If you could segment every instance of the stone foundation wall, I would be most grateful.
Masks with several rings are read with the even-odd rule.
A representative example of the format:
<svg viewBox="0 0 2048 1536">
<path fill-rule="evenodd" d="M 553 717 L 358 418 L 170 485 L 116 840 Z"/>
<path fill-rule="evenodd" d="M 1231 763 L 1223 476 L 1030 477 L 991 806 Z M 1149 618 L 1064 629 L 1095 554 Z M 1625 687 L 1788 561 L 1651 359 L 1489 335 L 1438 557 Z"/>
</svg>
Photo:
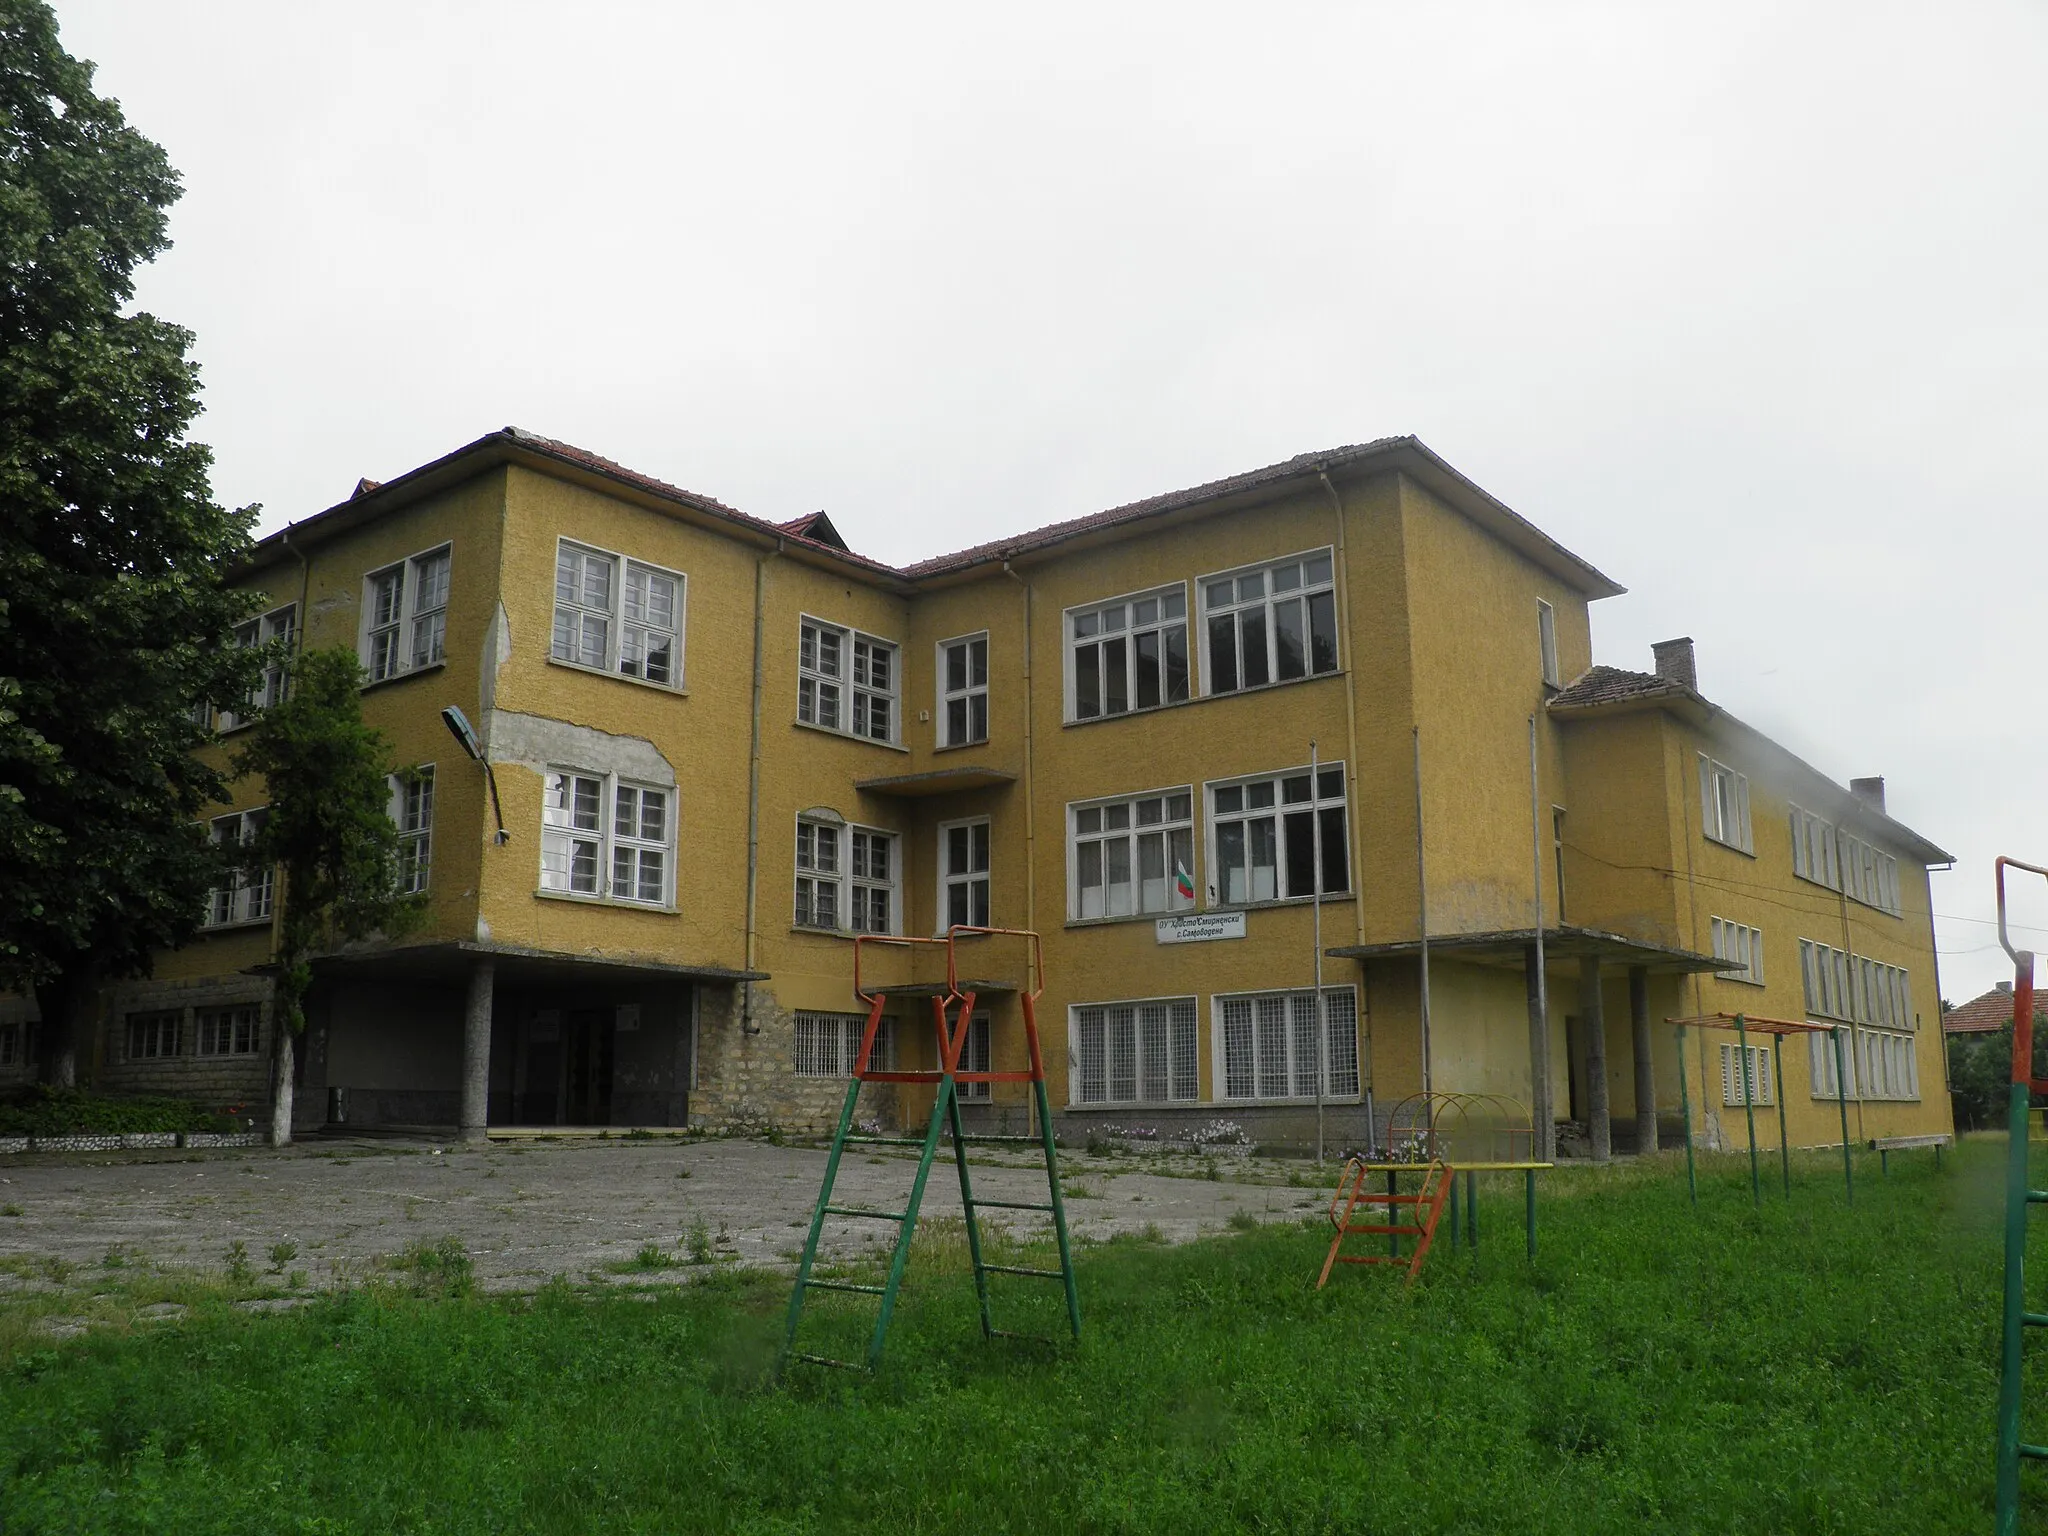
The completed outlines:
<svg viewBox="0 0 2048 1536">
<path fill-rule="evenodd" d="M 718 1130 L 759 1130 L 771 1127 L 799 1134 L 829 1134 L 836 1126 L 846 1092 L 847 1079 L 798 1077 L 795 1070 L 795 1011 L 782 1007 L 766 983 L 755 983 L 752 994 L 752 1034 L 743 1030 L 744 987 L 703 985 L 699 990 L 695 1084 L 689 1099 L 691 1125 Z M 857 1118 L 877 1121 L 893 1130 L 900 1125 L 900 1098 L 894 1085 L 882 1084 L 864 1090 Z"/>
<path fill-rule="evenodd" d="M 185 1098 L 213 1107 L 241 1103 L 264 1124 L 268 1119 L 272 1022 L 268 981 L 232 974 L 189 982 L 150 980 L 123 983 L 110 987 L 93 1071 L 93 1086 L 106 1092 L 160 1095 Z M 250 1054 L 199 1055 L 198 1011 L 216 1007 L 255 1007 L 260 1011 L 255 1048 Z M 128 1015 L 175 1009 L 182 1015 L 176 1055 L 129 1059 Z"/>
</svg>

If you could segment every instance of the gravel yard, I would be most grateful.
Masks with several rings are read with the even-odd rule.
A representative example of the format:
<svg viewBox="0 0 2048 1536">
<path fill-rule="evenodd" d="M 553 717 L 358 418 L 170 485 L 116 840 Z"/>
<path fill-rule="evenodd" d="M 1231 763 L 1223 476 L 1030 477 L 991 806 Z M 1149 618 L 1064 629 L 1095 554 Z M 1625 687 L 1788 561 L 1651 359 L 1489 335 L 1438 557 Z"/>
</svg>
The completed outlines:
<svg viewBox="0 0 2048 1536">
<path fill-rule="evenodd" d="M 0 1295 L 49 1287 L 62 1272 L 117 1267 L 219 1273 L 237 1242 L 260 1274 L 280 1244 L 295 1250 L 281 1265 L 313 1289 L 357 1279 L 411 1247 L 459 1238 L 484 1290 L 532 1290 L 552 1277 L 670 1284 L 689 1276 L 690 1266 L 627 1268 L 648 1244 L 680 1262 L 693 1228 L 722 1261 L 764 1266 L 789 1265 L 801 1245 L 826 1160 L 824 1150 L 741 1140 L 676 1138 L 651 1140 L 545 1139 L 472 1145 L 326 1139 L 281 1150 L 0 1156 Z M 1218 1231 L 1242 1212 L 1259 1221 L 1291 1220 L 1319 1207 L 1326 1196 L 1287 1181 L 1315 1173 L 1308 1164 L 1143 1155 L 1062 1157 L 1071 1231 L 1081 1241 L 1151 1228 L 1172 1243 Z M 868 1156 L 855 1147 L 845 1160 L 834 1203 L 901 1208 L 916 1164 L 910 1155 Z M 1005 1150 L 974 1153 L 975 1192 L 990 1198 L 1043 1200 L 1043 1168 Z M 942 1154 L 927 1188 L 922 1221 L 960 1217 L 958 1185 L 949 1155 Z M 850 1257 L 888 1238 L 882 1222 L 833 1220 L 826 1229 L 829 1254 Z M 988 1210 L 982 1220 L 1027 1235 L 1042 1216 Z"/>
</svg>

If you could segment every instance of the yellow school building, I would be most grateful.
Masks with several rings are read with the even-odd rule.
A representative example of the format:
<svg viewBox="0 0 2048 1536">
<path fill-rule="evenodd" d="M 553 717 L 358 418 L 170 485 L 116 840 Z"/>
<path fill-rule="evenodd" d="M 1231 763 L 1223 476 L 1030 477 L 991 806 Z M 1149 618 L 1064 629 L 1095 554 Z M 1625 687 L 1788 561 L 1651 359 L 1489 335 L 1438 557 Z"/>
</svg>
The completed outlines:
<svg viewBox="0 0 2048 1536">
<path fill-rule="evenodd" d="M 1043 937 L 1040 1025 L 1061 1133 L 1232 1134 L 1269 1147 L 1363 1146 L 1406 1097 L 1425 1090 L 1510 1095 L 1576 1152 L 1627 1151 L 1678 1137 L 1681 1070 L 1701 1145 L 1743 1146 L 1743 1067 L 1731 1032 L 1667 1022 L 1736 1012 L 1829 1026 L 1750 1060 L 1760 1139 L 1773 1145 L 1781 1100 L 1795 1146 L 1839 1143 L 1841 1087 L 1856 1138 L 1949 1131 L 1928 876 L 1951 855 L 1886 814 L 1882 779 L 1832 780 L 1700 693 L 1690 640 L 1665 643 L 1643 671 L 1593 665 L 1588 607 L 1623 588 L 1408 436 L 1334 449 L 897 568 L 856 554 L 824 514 L 778 525 L 544 437 L 506 428 L 264 538 L 244 579 L 266 602 L 244 639 L 354 648 L 365 666 L 364 711 L 411 774 L 392 783 L 406 883 L 428 899 L 419 931 L 320 957 L 296 1065 L 296 1128 L 831 1127 L 859 1037 L 855 935 L 938 936 L 954 923 L 1033 929 Z M 253 868 L 211 898 L 202 937 L 116 989 L 80 1072 L 100 1086 L 266 1104 L 275 879 Z M 936 954 L 862 945 L 864 977 L 890 993 L 888 1050 L 901 1066 L 929 1065 Z M 1022 1066 L 1022 950 L 988 939 L 964 959 L 979 986 L 970 1065 Z M 0 1007 L 0 1079 L 26 1072 L 32 1003 Z M 246 781 L 215 814 L 215 836 L 240 841 L 263 814 L 264 786 Z M 1023 1129 L 1025 1098 L 1004 1084 L 968 1102 L 974 1117 Z M 485 761 L 470 760 L 442 721 L 450 705 L 474 723 Z M 908 1088 L 876 1102 L 885 1119 L 919 1113 Z M 225 755 L 247 716 L 213 720 Z"/>
</svg>

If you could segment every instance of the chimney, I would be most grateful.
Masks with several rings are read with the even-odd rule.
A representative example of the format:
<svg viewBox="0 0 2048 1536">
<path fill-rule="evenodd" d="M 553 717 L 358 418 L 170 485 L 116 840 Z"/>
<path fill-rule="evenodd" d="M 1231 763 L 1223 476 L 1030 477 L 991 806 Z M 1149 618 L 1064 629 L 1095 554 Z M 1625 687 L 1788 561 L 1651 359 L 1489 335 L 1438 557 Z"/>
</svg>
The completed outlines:
<svg viewBox="0 0 2048 1536">
<path fill-rule="evenodd" d="M 1653 643 L 1654 673 L 1660 678 L 1697 691 L 1697 683 L 1693 641 L 1691 636 Z"/>
<path fill-rule="evenodd" d="M 1849 786 L 1852 794 L 1880 813 L 1885 812 L 1885 782 L 1882 776 L 1851 778 Z"/>
<path fill-rule="evenodd" d="M 2012 986 L 2012 982 L 2002 980 L 1995 983 L 1995 991 L 2002 993 L 2010 993 Z"/>
</svg>

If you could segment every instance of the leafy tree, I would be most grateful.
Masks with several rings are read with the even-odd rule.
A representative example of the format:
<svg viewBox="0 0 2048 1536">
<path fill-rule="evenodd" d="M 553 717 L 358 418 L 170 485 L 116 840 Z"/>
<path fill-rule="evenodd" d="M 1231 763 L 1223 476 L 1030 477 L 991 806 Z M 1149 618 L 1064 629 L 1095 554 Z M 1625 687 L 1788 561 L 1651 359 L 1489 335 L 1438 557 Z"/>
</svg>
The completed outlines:
<svg viewBox="0 0 2048 1536">
<path fill-rule="evenodd" d="M 261 712 L 233 763 L 236 773 L 263 776 L 270 810 L 248 856 L 278 867 L 281 878 L 274 1000 L 273 1139 L 280 1145 L 291 1139 L 295 1045 L 304 1028 L 304 1000 L 312 980 L 310 960 L 316 952 L 376 935 L 394 936 L 416 926 L 423 913 L 423 898 L 399 893 L 396 880 L 399 838 L 388 809 L 388 778 L 394 771 L 387 743 L 362 717 L 360 695 L 364 674 L 352 649 L 305 650 L 294 661 L 285 699 Z"/>
<path fill-rule="evenodd" d="M 1996 1032 L 1954 1036 L 1948 1041 L 1950 1082 L 1959 1129 L 2004 1129 L 2007 1125 L 2012 1057 L 2012 1025 L 2010 1021 Z M 2033 1076 L 2048 1079 L 2048 1029 L 2038 1017 L 2035 1025 Z M 2029 1102 L 2039 1103 L 2038 1095 Z"/>
<path fill-rule="evenodd" d="M 167 247 L 166 211 L 180 190 L 161 148 L 126 125 L 117 103 L 93 93 L 91 66 L 63 52 L 52 12 L 38 0 L 0 0 L 0 595 L 0 988 L 34 988 L 44 1013 L 44 1075 L 68 1085 L 104 979 L 148 973 L 152 952 L 192 936 L 218 863 L 195 819 L 222 790 L 221 776 L 194 754 L 208 736 L 193 714 L 199 701 L 229 705 L 249 694 L 260 658 L 231 644 L 234 627 L 258 601 L 225 586 L 224 575 L 247 550 L 255 508 L 227 513 L 210 499 L 210 451 L 185 437 L 199 406 L 188 332 L 145 313 L 126 313 L 136 268 Z"/>
</svg>

